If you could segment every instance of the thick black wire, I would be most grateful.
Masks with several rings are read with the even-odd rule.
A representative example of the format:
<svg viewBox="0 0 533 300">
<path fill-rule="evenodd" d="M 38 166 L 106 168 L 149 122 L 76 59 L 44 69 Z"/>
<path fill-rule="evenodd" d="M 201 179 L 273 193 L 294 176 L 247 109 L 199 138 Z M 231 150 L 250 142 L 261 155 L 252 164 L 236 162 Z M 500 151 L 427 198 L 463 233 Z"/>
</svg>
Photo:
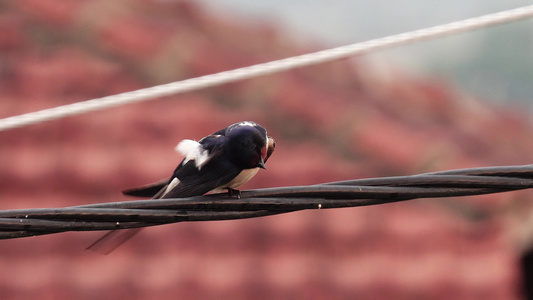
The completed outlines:
<svg viewBox="0 0 533 300">
<path fill-rule="evenodd" d="M 121 229 L 152 226 L 179 222 L 223 220 L 252 218 L 309 209 L 322 209 L 374 205 L 420 198 L 454 197 L 486 194 L 533 188 L 533 165 L 453 170 L 416 175 L 350 180 L 314 185 L 270 188 L 242 191 L 239 198 L 232 198 L 225 194 L 215 194 L 188 198 L 143 200 L 93 204 L 62 208 L 23 209 L 0 211 L 0 239 L 5 239 L 72 231 L 83 231 Z"/>
</svg>

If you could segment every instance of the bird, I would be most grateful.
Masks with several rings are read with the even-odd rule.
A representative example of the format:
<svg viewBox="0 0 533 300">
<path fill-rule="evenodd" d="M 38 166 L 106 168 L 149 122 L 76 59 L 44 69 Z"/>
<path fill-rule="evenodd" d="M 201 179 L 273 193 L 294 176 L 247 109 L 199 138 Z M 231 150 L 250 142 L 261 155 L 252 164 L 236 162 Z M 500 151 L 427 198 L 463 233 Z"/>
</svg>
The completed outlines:
<svg viewBox="0 0 533 300">
<path fill-rule="evenodd" d="M 275 149 L 275 140 L 267 134 L 266 128 L 252 121 L 241 121 L 229 126 L 203 138 L 198 141 L 185 139 L 178 143 L 175 150 L 185 157 L 181 162 L 170 177 L 154 183 L 122 191 L 126 196 L 149 197 L 153 199 L 183 198 L 202 195 L 208 193 L 219 193 L 227 190 L 230 197 L 240 197 L 240 193 L 236 188 L 247 182 L 255 176 L 260 169 L 266 169 L 265 164 Z M 114 230 L 107 233 L 86 248 L 104 254 L 108 254 L 139 232 L 141 228 Z"/>
</svg>

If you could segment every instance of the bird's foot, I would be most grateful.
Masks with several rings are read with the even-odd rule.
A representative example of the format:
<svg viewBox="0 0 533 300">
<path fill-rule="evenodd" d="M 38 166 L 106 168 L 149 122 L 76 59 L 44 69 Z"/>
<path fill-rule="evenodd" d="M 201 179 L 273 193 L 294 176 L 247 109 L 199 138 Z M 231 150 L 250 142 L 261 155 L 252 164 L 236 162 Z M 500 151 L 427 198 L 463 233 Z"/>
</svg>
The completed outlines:
<svg viewBox="0 0 533 300">
<path fill-rule="evenodd" d="M 228 196 L 231 198 L 235 199 L 239 199 L 241 198 L 241 194 L 240 190 L 233 189 L 231 188 L 226 189 L 228 190 Z"/>
</svg>

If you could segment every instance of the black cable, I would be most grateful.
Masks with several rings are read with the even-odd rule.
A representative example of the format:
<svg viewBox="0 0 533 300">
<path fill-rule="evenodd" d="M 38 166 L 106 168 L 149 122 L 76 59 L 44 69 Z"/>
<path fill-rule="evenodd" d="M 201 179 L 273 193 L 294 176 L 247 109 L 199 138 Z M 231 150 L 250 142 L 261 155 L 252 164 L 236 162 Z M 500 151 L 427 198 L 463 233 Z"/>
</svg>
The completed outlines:
<svg viewBox="0 0 533 300">
<path fill-rule="evenodd" d="M 152 226 L 180 222 L 226 220 L 260 217 L 308 209 L 321 209 L 350 207 L 382 204 L 421 198 L 452 197 L 477 195 L 533 188 L 533 165 L 466 169 L 438 172 L 416 175 L 350 180 L 313 185 L 269 188 L 242 191 L 239 198 L 230 198 L 227 193 L 176 199 L 164 199 L 142 200 L 94 204 L 62 208 L 21 209 L 0 211 L 0 239 L 6 239 L 71 231 L 83 231 L 121 229 Z"/>
</svg>

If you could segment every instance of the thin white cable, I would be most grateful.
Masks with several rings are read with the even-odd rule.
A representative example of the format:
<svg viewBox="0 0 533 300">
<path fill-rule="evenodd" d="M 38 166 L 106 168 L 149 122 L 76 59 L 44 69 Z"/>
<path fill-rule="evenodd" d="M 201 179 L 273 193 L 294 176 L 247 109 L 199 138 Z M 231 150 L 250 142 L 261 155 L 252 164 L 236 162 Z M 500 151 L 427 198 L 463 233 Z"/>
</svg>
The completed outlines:
<svg viewBox="0 0 533 300">
<path fill-rule="evenodd" d="M 524 7 L 437 26 L 363 42 L 270 62 L 232 70 L 179 81 L 138 90 L 76 103 L 10 117 L 0 120 L 0 131 L 83 113 L 124 104 L 153 99 L 164 96 L 191 91 L 278 72 L 287 70 L 341 59 L 356 55 L 415 42 L 487 27 L 533 17 L 533 5 Z"/>
</svg>

